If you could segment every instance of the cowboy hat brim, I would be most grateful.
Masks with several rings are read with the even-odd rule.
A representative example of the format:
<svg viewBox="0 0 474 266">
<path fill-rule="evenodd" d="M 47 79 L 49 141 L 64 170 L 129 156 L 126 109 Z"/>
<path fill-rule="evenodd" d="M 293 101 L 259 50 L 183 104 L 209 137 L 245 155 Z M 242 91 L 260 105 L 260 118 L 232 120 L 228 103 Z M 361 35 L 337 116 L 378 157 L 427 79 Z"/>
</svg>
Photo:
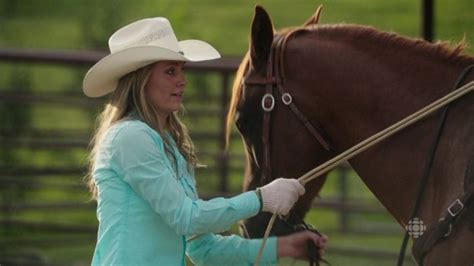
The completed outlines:
<svg viewBox="0 0 474 266">
<path fill-rule="evenodd" d="M 107 94 L 115 90 L 121 77 L 140 68 L 158 61 L 168 60 L 179 61 L 191 61 L 195 62 L 216 59 L 221 57 L 217 50 L 207 43 L 199 40 L 186 40 L 179 42 L 180 52 L 179 52 L 156 46 L 141 46 L 128 48 L 111 54 L 106 56 L 96 63 L 86 74 L 83 81 L 83 90 L 85 95 L 89 97 L 99 97 Z"/>
</svg>

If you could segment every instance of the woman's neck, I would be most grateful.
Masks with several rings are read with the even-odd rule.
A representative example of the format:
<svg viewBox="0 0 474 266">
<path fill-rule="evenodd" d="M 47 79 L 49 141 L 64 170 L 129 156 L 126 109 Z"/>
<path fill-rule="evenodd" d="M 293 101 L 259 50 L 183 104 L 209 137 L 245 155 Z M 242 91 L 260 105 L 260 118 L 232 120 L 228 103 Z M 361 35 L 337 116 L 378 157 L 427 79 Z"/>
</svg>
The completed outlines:
<svg viewBox="0 0 474 266">
<path fill-rule="evenodd" d="M 158 119 L 160 124 L 163 129 L 163 130 L 167 131 L 168 127 L 169 127 L 168 123 L 170 114 L 164 113 L 158 113 Z"/>
</svg>

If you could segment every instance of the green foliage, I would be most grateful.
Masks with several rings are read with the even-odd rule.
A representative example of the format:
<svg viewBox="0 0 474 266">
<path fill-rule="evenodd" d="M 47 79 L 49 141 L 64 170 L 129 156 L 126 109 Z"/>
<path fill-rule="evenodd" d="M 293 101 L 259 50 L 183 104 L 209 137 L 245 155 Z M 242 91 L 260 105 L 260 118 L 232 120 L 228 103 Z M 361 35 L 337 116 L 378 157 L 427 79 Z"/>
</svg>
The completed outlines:
<svg viewBox="0 0 474 266">
<path fill-rule="evenodd" d="M 0 125 L 2 125 L 2 129 L 6 134 L 9 137 L 21 135 L 22 130 L 29 127 L 31 123 L 31 108 L 13 103 L 0 103 Z M 27 68 L 20 66 L 12 68 L 8 76 L 8 91 L 17 91 L 23 93 L 28 93 L 31 89 L 31 71 Z M 2 147 L 0 150 L 0 165 L 10 165 L 19 159 L 15 156 L 14 147 Z M 9 141 L 3 137 L 5 136 L 0 136 L 0 142 Z M 1 190 L 1 193 L 8 193 L 8 190 Z M 12 198 L 14 196 L 9 194 L 8 198 Z M 19 131 L 20 133 L 14 133 Z"/>
<path fill-rule="evenodd" d="M 277 29 L 289 26 L 300 25 L 311 16 L 320 3 L 324 6 L 320 23 L 351 23 L 371 25 L 382 30 L 394 31 L 407 36 L 416 37 L 421 35 L 421 1 L 403 0 L 382 2 L 375 0 L 352 1 L 348 0 L 335 1 L 331 0 L 311 1 L 264 0 L 260 1 L 223 1 L 210 0 L 195 2 L 188 0 L 162 0 L 158 1 L 146 0 L 129 1 L 123 0 L 108 0 L 104 1 L 90 0 L 83 1 L 79 0 L 60 1 L 56 0 L 38 1 L 30 0 L 16 1 L 0 0 L 0 45 L 16 47 L 65 48 L 83 48 L 106 49 L 107 39 L 113 31 L 130 22 L 144 17 L 165 16 L 171 20 L 179 39 L 193 38 L 206 40 L 213 44 L 225 55 L 242 55 L 247 49 L 248 35 L 253 14 L 253 8 L 256 3 L 263 5 L 270 13 Z M 472 28 L 474 20 L 470 11 L 474 4 L 469 0 L 437 0 L 435 4 L 435 36 L 437 40 L 461 41 L 466 35 L 466 41 L 472 45 L 474 38 Z M 472 53 L 472 46 L 468 51 Z"/>
</svg>

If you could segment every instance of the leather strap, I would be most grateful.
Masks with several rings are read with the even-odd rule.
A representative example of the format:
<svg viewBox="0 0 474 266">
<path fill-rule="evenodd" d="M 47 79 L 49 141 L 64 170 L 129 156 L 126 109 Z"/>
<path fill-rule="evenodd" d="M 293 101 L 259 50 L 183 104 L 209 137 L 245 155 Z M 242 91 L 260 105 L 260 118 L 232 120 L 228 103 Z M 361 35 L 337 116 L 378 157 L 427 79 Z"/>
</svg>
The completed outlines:
<svg viewBox="0 0 474 266">
<path fill-rule="evenodd" d="M 428 161 L 426 165 L 419 185 L 414 209 L 410 220 L 414 219 L 417 214 L 421 204 L 421 199 L 423 198 L 424 192 L 428 182 L 433 161 L 435 155 L 439 140 L 441 136 L 449 108 L 450 104 L 443 109 L 438 127 L 437 135 L 433 144 L 430 151 Z M 427 234 L 426 238 L 429 238 L 428 234 L 433 234 L 432 238 L 437 240 L 429 240 L 427 246 L 428 248 L 416 248 L 422 250 L 415 250 L 415 244 L 413 247 L 413 253 L 419 265 L 423 265 L 423 261 L 424 257 L 431 248 L 438 242 L 439 238 L 439 233 L 431 233 L 425 232 L 423 235 Z M 398 266 L 402 266 L 404 260 L 406 247 L 407 247 L 409 235 L 407 230 L 404 236 L 401 247 L 397 264 Z M 466 77 L 474 67 L 474 65 L 470 65 L 463 69 L 463 70 L 455 82 L 454 89 L 460 87 Z M 442 222 L 441 220 L 442 225 L 438 226 L 442 229 L 446 229 L 444 223 L 448 223 L 448 221 Z M 423 241 L 419 245 L 425 246 L 426 245 L 422 243 L 426 240 L 421 240 Z M 449 226 L 453 226 L 451 222 Z M 427 231 L 432 231 L 431 228 Z"/>
<path fill-rule="evenodd" d="M 298 28 L 285 34 L 275 36 L 271 48 L 266 67 L 266 76 L 263 78 L 252 78 L 246 77 L 243 82 L 246 85 L 256 85 L 265 86 L 265 97 L 262 101 L 262 107 L 268 107 L 264 109 L 262 135 L 263 151 L 263 162 L 262 171 L 263 177 L 260 182 L 264 183 L 264 179 L 272 177 L 270 142 L 271 138 L 270 134 L 271 112 L 273 108 L 273 104 L 267 106 L 265 101 L 269 99 L 275 102 L 275 94 L 278 93 L 282 100 L 302 123 L 310 133 L 323 147 L 326 151 L 334 151 L 333 146 L 319 123 L 312 124 L 309 120 L 297 107 L 292 100 L 291 96 L 285 89 L 283 82 L 285 77 L 284 68 L 284 59 L 286 43 L 291 35 L 297 32 L 307 30 L 303 28 Z M 278 89 L 274 94 L 273 89 L 274 84 Z"/>
<path fill-rule="evenodd" d="M 263 167 L 262 171 L 263 173 L 263 177 L 261 180 L 262 183 L 272 177 L 271 157 L 270 156 L 271 151 L 270 148 L 270 128 L 271 114 L 271 110 L 269 111 L 264 111 L 263 124 L 262 133 L 263 153 Z M 270 81 L 265 84 L 266 88 L 266 92 L 265 95 L 271 95 L 273 98 L 273 84 L 277 82 L 278 76 L 274 75 L 274 71 L 275 49 L 275 44 L 282 38 L 278 38 L 278 37 L 273 39 L 271 50 L 267 61 L 266 81 Z"/>
<path fill-rule="evenodd" d="M 296 106 L 292 100 L 289 105 L 290 109 L 303 124 L 318 142 L 323 146 L 325 150 L 330 151 L 334 151 L 332 143 L 328 140 L 328 136 L 324 133 L 324 131 L 319 123 L 313 124 L 307 118 Z M 285 79 L 284 64 L 284 58 L 286 43 L 291 35 L 297 32 L 306 30 L 299 28 L 286 34 L 282 41 L 277 44 L 280 44 L 276 46 L 277 51 L 276 53 L 277 55 L 275 59 L 275 76 L 280 77 L 279 82 L 276 83 L 278 89 L 281 97 L 287 93 L 283 83 Z"/>
<path fill-rule="evenodd" d="M 432 226 L 418 238 L 414 244 L 413 249 L 413 255 L 418 262 L 421 262 L 423 257 L 428 254 L 431 249 L 440 241 L 445 238 L 449 236 L 451 229 L 454 224 L 456 220 L 460 215 L 468 206 L 474 202 L 474 184 L 471 184 L 463 194 L 450 205 L 445 216 L 441 218 L 439 222 L 433 226 Z"/>
</svg>

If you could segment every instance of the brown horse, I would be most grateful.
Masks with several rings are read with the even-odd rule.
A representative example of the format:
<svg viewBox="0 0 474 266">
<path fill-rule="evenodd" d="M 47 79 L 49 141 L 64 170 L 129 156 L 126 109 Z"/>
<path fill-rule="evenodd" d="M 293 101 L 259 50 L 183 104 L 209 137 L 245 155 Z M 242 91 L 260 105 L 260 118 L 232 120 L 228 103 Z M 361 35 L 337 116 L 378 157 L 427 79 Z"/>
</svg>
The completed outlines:
<svg viewBox="0 0 474 266">
<path fill-rule="evenodd" d="M 474 57 L 462 54 L 462 44 L 451 50 L 446 44 L 433 44 L 420 40 L 405 38 L 392 33 L 381 32 L 369 27 L 350 25 L 313 25 L 275 33 L 271 19 L 263 8 L 257 6 L 252 24 L 250 49 L 237 74 L 228 119 L 228 130 L 234 121 L 244 140 L 248 159 L 244 190 L 251 190 L 281 176 L 295 178 L 450 92 L 463 69 L 474 62 Z M 351 165 L 378 199 L 404 228 L 411 219 L 421 179 L 425 170 L 442 112 L 436 112 L 350 160 Z M 470 93 L 450 105 L 429 173 L 417 216 L 429 229 L 446 215 L 448 206 L 462 195 L 469 184 L 474 183 L 474 94 Z M 474 261 L 474 217 L 468 218 L 474 211 L 472 202 L 456 218 L 449 236 L 438 242 L 427 254 L 424 261 L 427 265 L 472 265 Z M 306 194 L 298 201 L 287 220 L 277 220 L 271 234 L 280 235 L 292 232 L 292 225 L 301 222 L 324 182 L 324 176 L 306 184 Z M 264 213 L 244 222 L 250 237 L 262 237 L 270 216 Z M 474 81 L 474 72 L 465 76 L 465 81 Z"/>
</svg>

